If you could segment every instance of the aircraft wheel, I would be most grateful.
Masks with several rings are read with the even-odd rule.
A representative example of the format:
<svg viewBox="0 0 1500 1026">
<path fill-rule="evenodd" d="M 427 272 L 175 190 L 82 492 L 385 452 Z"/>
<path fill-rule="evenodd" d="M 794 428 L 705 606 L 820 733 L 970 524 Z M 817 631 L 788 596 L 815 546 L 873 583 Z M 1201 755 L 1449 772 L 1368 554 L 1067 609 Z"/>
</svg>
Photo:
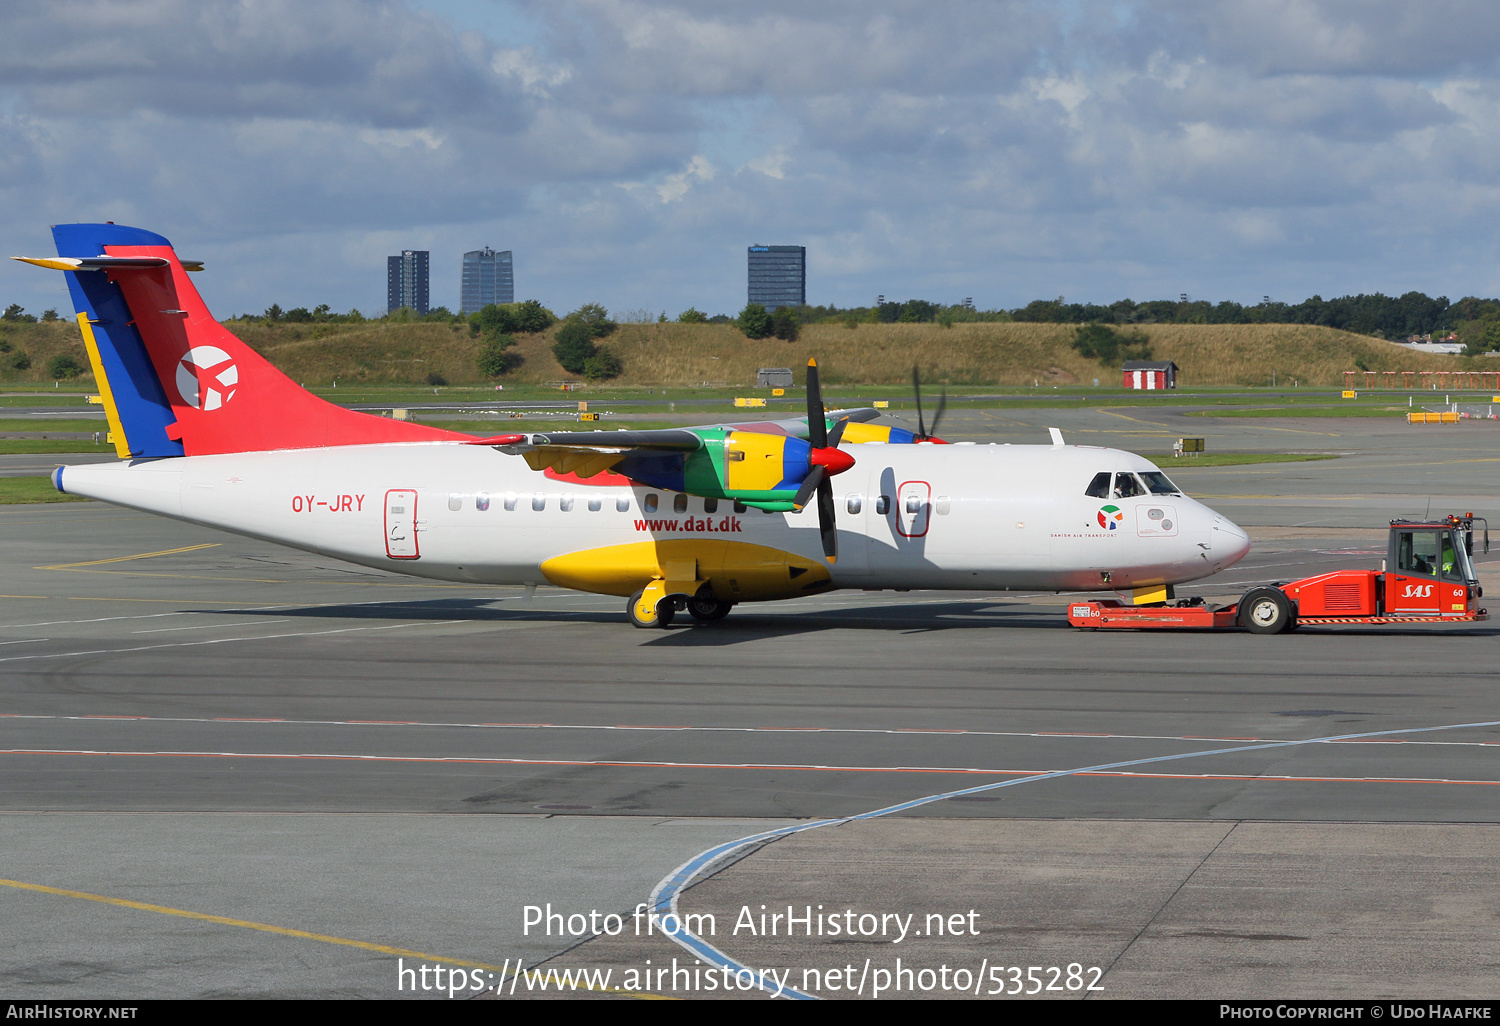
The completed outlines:
<svg viewBox="0 0 1500 1026">
<path fill-rule="evenodd" d="M 719 620 L 727 616 L 735 603 L 720 600 L 710 592 L 706 594 L 696 595 L 688 600 L 686 604 L 687 610 L 694 620 L 705 623 Z"/>
<path fill-rule="evenodd" d="M 637 591 L 628 601 L 627 614 L 633 626 L 644 629 L 651 628 L 664 628 L 670 625 L 675 613 L 675 603 L 671 597 L 662 598 L 656 605 L 653 616 L 645 620 L 639 615 L 637 607 L 643 595 L 643 591 Z"/>
<path fill-rule="evenodd" d="M 1291 603 L 1279 588 L 1258 588 L 1248 592 L 1239 605 L 1239 619 L 1242 626 L 1252 633 L 1263 634 L 1278 634 L 1289 630 L 1293 624 Z"/>
</svg>

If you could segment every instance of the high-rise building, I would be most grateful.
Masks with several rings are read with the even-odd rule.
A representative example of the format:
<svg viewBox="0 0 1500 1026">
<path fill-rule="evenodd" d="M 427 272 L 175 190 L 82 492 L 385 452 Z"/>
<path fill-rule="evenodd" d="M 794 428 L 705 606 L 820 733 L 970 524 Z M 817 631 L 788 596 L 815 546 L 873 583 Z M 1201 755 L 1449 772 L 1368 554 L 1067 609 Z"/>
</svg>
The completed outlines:
<svg viewBox="0 0 1500 1026">
<path fill-rule="evenodd" d="M 748 248 L 748 302 L 760 304 L 770 311 L 782 306 L 803 305 L 806 301 L 805 246 L 769 246 L 756 244 Z"/>
<path fill-rule="evenodd" d="M 514 303 L 514 289 L 512 251 L 495 251 L 486 247 L 481 250 L 466 252 L 463 258 L 461 286 L 461 309 L 471 314 L 490 304 Z"/>
<path fill-rule="evenodd" d="M 404 250 L 400 255 L 388 257 L 388 312 L 393 312 L 403 307 L 412 307 L 419 315 L 426 315 L 429 308 L 429 251 Z"/>
</svg>

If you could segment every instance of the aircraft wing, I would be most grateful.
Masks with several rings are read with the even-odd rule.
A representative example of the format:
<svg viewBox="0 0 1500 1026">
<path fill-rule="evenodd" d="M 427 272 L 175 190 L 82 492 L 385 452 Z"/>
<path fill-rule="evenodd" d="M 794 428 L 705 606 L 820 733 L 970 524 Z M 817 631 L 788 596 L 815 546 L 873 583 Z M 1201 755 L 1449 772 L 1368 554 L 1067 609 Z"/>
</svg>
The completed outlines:
<svg viewBox="0 0 1500 1026">
<path fill-rule="evenodd" d="M 713 428 L 724 428 L 770 434 L 780 434 L 807 440 L 809 432 L 806 416 L 770 421 L 735 422 L 695 426 L 700 429 Z M 826 411 L 826 417 L 830 426 L 840 420 L 846 419 L 854 423 L 869 422 L 883 415 L 872 407 Z"/>
</svg>

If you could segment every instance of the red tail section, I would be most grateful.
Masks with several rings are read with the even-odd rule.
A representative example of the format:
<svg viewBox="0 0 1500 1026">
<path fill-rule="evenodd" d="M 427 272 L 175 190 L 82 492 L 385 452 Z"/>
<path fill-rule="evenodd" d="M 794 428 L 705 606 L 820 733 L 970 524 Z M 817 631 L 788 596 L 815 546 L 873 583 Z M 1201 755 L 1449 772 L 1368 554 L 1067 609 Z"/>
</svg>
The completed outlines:
<svg viewBox="0 0 1500 1026">
<path fill-rule="evenodd" d="M 113 269 L 106 272 L 120 288 L 177 421 L 166 429 L 169 437 L 182 442 L 186 456 L 375 443 L 471 439 L 466 435 L 349 410 L 322 400 L 303 389 L 214 320 L 170 246 L 107 246 L 107 255 L 166 258 L 168 266 L 136 269 Z"/>
</svg>

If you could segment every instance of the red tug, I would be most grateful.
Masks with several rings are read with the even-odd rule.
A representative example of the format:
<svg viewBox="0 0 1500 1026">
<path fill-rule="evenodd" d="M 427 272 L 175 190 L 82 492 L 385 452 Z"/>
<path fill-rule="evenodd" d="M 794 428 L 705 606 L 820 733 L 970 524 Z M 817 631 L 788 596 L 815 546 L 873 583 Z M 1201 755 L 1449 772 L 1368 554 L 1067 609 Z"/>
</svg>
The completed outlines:
<svg viewBox="0 0 1500 1026">
<path fill-rule="evenodd" d="M 1391 520 L 1387 557 L 1380 570 L 1343 570 L 1250 590 L 1239 602 L 1215 608 L 1196 598 L 1162 604 L 1131 606 L 1112 600 L 1094 600 L 1069 603 L 1068 622 L 1078 628 L 1243 628 L 1253 633 L 1276 634 L 1307 624 L 1442 624 L 1488 620 L 1487 610 L 1474 605 L 1482 595 L 1473 562 L 1475 522 L 1483 523 L 1483 552 L 1489 553 L 1488 521 L 1468 513 L 1431 521 Z"/>
</svg>

